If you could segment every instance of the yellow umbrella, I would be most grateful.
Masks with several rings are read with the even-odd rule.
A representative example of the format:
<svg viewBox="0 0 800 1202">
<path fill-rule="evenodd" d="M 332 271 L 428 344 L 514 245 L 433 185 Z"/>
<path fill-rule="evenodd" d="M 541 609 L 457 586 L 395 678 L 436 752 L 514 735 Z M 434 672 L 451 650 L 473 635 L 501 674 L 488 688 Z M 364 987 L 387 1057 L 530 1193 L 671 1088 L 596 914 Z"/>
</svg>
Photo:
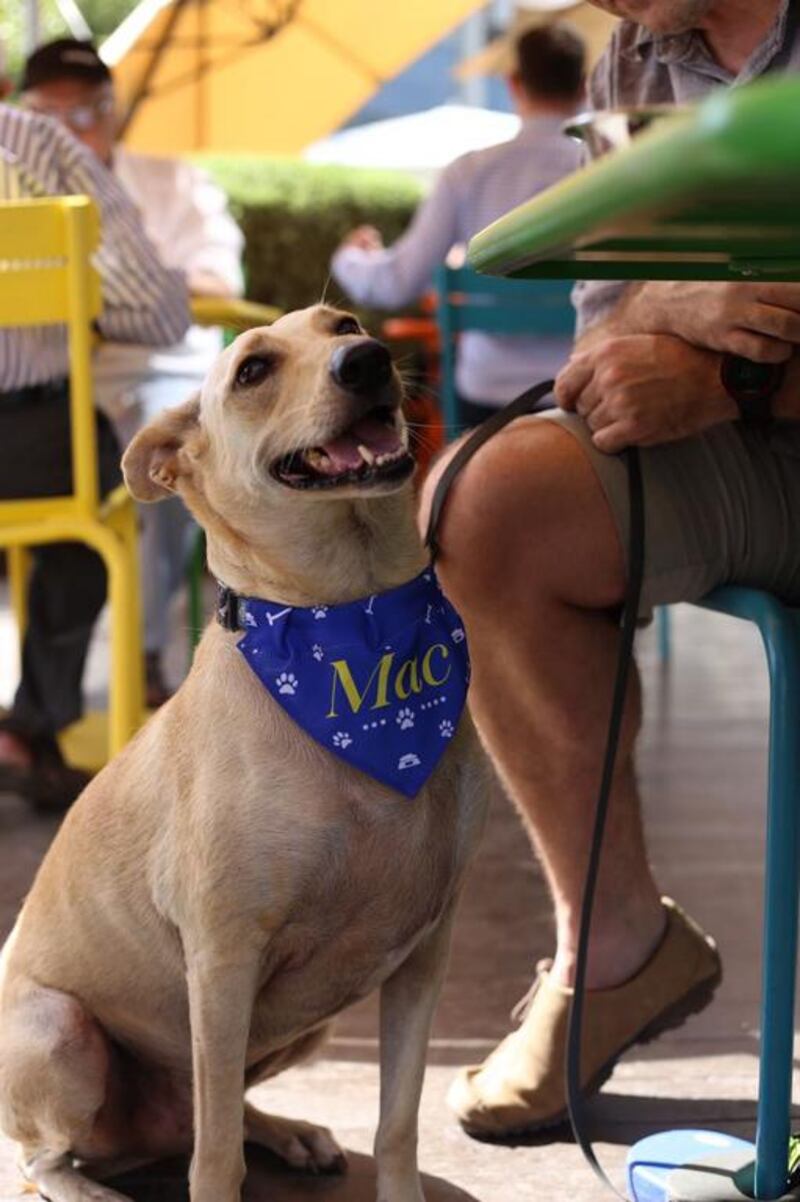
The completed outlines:
<svg viewBox="0 0 800 1202">
<path fill-rule="evenodd" d="M 481 0 L 282 0 L 143 0 L 105 44 L 100 53 L 113 70 L 128 114 L 124 141 L 135 150 L 176 153 L 193 151 L 294 153 L 336 128 L 359 108 L 383 83 L 393 77 L 482 4 Z"/>
</svg>

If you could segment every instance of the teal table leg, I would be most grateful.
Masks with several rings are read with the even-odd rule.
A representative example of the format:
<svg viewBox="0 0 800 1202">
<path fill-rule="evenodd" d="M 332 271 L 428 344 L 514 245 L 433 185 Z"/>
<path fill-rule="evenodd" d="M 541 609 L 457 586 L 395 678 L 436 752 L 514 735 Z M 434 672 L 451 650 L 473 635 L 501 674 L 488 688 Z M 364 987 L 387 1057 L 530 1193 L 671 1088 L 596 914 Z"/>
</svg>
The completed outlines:
<svg viewBox="0 0 800 1202">
<path fill-rule="evenodd" d="M 798 919 L 798 890 L 800 831 L 800 617 L 772 602 L 758 621 L 767 653 L 771 684 L 770 741 L 762 983 L 760 1080 L 756 1148 L 755 1194 L 758 1199 L 773 1199 L 785 1192 L 791 1098 Z"/>
</svg>

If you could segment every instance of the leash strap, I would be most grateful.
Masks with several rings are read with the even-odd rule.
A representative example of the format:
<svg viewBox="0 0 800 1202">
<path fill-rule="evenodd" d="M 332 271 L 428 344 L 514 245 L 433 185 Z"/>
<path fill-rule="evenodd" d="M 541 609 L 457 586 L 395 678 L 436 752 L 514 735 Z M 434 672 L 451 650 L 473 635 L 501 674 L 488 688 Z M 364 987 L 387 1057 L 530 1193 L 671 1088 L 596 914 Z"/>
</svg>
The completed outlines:
<svg viewBox="0 0 800 1202">
<path fill-rule="evenodd" d="M 629 483 L 629 583 L 622 614 L 620 642 L 607 738 L 582 902 L 573 994 L 568 1025 L 566 1064 L 566 1091 L 569 1116 L 575 1139 L 589 1165 L 602 1183 L 624 1202 L 628 1202 L 626 1195 L 616 1188 L 600 1165 L 588 1134 L 584 1100 L 581 1088 L 581 1040 L 586 989 L 586 972 L 592 915 L 630 672 L 644 570 L 645 509 L 640 455 L 636 447 L 624 451 Z M 517 416 L 536 412 L 545 396 L 552 390 L 553 381 L 545 381 L 528 390 L 477 428 L 454 455 L 442 474 L 435 489 L 425 541 L 434 561 L 439 552 L 438 531 L 449 492 L 455 478 L 480 447 Z"/>
<path fill-rule="evenodd" d="M 629 583 L 623 611 L 620 642 L 608 734 L 582 901 L 573 993 L 568 1026 L 566 1068 L 566 1089 L 569 1118 L 576 1142 L 598 1179 L 624 1202 L 629 1202 L 627 1196 L 614 1186 L 599 1162 L 587 1132 L 585 1101 L 581 1088 L 581 1040 L 586 989 L 585 984 L 592 916 L 604 837 L 631 665 L 644 570 L 645 553 L 644 548 L 645 516 L 641 462 L 638 448 L 629 448 L 624 453 L 628 471 L 630 524 L 629 533 Z"/>
<path fill-rule="evenodd" d="M 552 390 L 555 381 L 546 380 L 528 389 L 477 427 L 461 445 L 448 464 L 437 483 L 433 499 L 424 543 L 431 553 L 431 558 L 434 563 L 440 550 L 437 538 L 439 525 L 452 483 L 459 473 L 480 447 L 510 422 L 519 416 L 530 414 L 542 408 L 551 408 L 540 404 Z"/>
</svg>

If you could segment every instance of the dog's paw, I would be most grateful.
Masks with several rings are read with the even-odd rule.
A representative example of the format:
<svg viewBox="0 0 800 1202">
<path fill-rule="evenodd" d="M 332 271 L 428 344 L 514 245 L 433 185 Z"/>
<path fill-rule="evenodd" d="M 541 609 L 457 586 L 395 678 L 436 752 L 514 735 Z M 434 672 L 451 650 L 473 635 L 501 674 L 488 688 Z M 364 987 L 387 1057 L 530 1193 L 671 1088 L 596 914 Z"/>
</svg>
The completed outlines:
<svg viewBox="0 0 800 1202">
<path fill-rule="evenodd" d="M 283 672 L 276 678 L 275 682 L 279 693 L 291 696 L 296 694 L 299 683 L 298 679 L 294 675 L 290 673 Z"/>
<path fill-rule="evenodd" d="M 442 720 L 439 725 L 439 732 L 442 738 L 449 739 L 453 737 L 454 731 L 454 724 L 449 720 Z"/>
<path fill-rule="evenodd" d="M 396 721 L 401 730 L 413 728 L 415 721 L 414 713 L 410 708 L 406 707 L 399 710 L 396 717 Z"/>
<path fill-rule="evenodd" d="M 250 1110 L 246 1124 L 246 1139 L 270 1150 L 291 1167 L 299 1171 L 317 1174 L 343 1174 L 347 1168 L 347 1159 L 331 1132 L 326 1128 L 298 1120 L 260 1114 L 256 1115 Z"/>
</svg>

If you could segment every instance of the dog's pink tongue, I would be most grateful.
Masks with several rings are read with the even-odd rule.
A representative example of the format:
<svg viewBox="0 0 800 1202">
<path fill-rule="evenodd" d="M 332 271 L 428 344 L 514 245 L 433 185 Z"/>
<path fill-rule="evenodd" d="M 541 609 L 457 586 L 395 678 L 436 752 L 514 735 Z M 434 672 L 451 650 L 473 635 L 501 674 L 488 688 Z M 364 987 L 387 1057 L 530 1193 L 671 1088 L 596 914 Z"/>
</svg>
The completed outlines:
<svg viewBox="0 0 800 1202">
<path fill-rule="evenodd" d="M 329 458 L 330 466 L 325 465 L 324 471 L 336 473 L 358 468 L 363 464 L 363 460 L 358 448 L 362 444 L 375 456 L 394 453 L 402 449 L 402 443 L 398 431 L 376 418 L 367 416 L 355 423 L 348 432 L 340 437 L 322 445 L 322 449 Z"/>
</svg>

